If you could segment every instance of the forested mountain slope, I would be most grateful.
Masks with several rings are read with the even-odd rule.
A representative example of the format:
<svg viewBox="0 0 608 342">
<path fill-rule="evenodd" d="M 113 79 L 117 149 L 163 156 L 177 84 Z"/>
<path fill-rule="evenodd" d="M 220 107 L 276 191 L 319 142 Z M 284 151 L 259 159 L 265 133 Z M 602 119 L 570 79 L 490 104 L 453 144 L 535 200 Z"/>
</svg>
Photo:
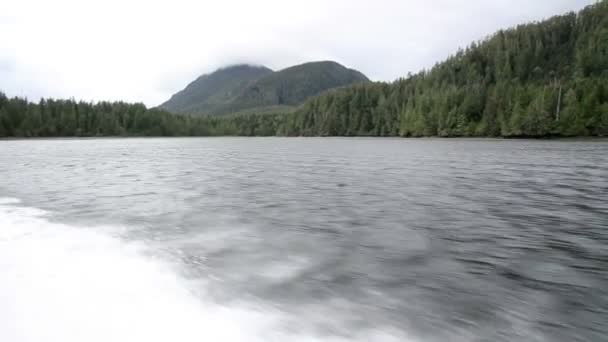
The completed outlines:
<svg viewBox="0 0 608 342">
<path fill-rule="evenodd" d="M 389 84 L 374 84 L 351 87 L 328 93 L 310 100 L 295 114 L 289 118 L 280 133 L 294 135 L 388 135 L 411 136 L 497 136 L 608 135 L 608 1 L 602 1 L 579 12 L 554 17 L 542 22 L 527 24 L 498 32 L 483 41 L 472 44 L 431 69 Z"/>
<path fill-rule="evenodd" d="M 167 101 L 158 107 L 174 113 L 211 113 L 223 109 L 231 104 L 245 89 L 258 79 L 274 72 L 270 69 L 262 66 L 242 65 L 235 65 L 217 70 L 210 74 L 203 75 L 198 78 L 186 86 L 186 88 L 176 93 Z"/>
<path fill-rule="evenodd" d="M 258 80 L 250 86 L 236 99 L 235 104 L 243 109 L 279 105 L 298 105 L 311 97 L 329 89 L 350 85 L 354 83 L 364 83 L 369 81 L 367 77 L 358 71 L 347 68 L 335 62 L 329 61 L 312 62 L 290 67 L 268 75 Z"/>
<path fill-rule="evenodd" d="M 363 74 L 355 70 L 349 69 L 335 62 L 325 61 L 307 63 L 291 67 L 275 72 L 265 67 L 258 67 L 247 65 L 241 65 L 224 68 L 207 75 L 201 76 L 159 107 L 174 113 L 201 114 L 223 114 L 256 109 L 262 111 L 266 108 L 276 106 L 292 106 L 299 105 L 307 99 L 329 89 L 369 81 Z"/>
</svg>

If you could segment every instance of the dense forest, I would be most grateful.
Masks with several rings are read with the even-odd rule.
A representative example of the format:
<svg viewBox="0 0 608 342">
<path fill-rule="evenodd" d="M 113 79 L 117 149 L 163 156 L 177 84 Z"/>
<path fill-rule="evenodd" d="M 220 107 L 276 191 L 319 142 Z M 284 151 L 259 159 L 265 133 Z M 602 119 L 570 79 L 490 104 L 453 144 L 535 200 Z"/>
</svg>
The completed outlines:
<svg viewBox="0 0 608 342">
<path fill-rule="evenodd" d="M 143 104 L 107 103 L 87 103 L 70 100 L 42 100 L 38 103 L 29 103 L 26 99 L 8 98 L 0 93 L 0 136 L 87 136 L 110 135 L 296 135 L 381 136 L 497 136 L 510 137 L 585 136 L 608 136 L 608 0 L 603 0 L 576 13 L 553 17 L 543 22 L 527 24 L 498 32 L 482 41 L 474 43 L 430 69 L 390 83 L 370 83 L 335 89 L 308 100 L 295 111 L 288 113 L 241 114 L 222 117 L 194 117 L 173 115 L 158 109 L 147 109 Z"/>
<path fill-rule="evenodd" d="M 579 12 L 555 17 L 543 22 L 527 24 L 496 33 L 482 42 L 474 43 L 431 69 L 390 84 L 377 84 L 349 88 L 331 92 L 307 102 L 290 120 L 285 132 L 289 134 L 318 135 L 480 136 L 493 136 L 608 135 L 608 1 L 602 1 Z"/>
</svg>

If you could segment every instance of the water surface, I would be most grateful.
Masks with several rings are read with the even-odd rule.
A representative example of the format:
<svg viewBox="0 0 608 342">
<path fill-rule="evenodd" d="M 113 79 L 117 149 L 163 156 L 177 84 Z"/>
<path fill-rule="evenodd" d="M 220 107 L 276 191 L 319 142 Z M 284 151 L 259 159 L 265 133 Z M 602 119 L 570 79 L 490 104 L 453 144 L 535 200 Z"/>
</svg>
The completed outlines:
<svg viewBox="0 0 608 342">
<path fill-rule="evenodd" d="M 259 138 L 178 138 L 166 139 L 0 140 L 0 341 L 342 341 L 606 341 L 608 331 L 608 141 L 530 141 L 430 139 Z"/>
</svg>

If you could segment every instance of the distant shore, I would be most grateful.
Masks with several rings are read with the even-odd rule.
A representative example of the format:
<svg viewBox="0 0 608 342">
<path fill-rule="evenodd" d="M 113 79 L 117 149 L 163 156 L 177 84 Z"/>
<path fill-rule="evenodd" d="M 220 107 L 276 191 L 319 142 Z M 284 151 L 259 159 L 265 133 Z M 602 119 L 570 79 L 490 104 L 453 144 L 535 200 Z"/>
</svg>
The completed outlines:
<svg viewBox="0 0 608 342">
<path fill-rule="evenodd" d="M 71 136 L 59 137 L 0 137 L 0 141 L 31 140 L 86 140 L 109 139 L 147 139 L 170 138 L 263 138 L 315 138 L 332 139 L 336 138 L 343 139 L 395 139 L 418 140 L 494 140 L 507 141 L 511 140 L 516 141 L 530 140 L 543 141 L 608 141 L 608 137 L 596 136 L 560 137 L 559 136 L 545 137 L 474 137 L 460 136 L 448 137 L 434 136 L 412 137 L 386 136 L 378 137 L 380 136 L 260 136 L 226 135 L 221 136 L 91 136 L 75 137 Z"/>
</svg>

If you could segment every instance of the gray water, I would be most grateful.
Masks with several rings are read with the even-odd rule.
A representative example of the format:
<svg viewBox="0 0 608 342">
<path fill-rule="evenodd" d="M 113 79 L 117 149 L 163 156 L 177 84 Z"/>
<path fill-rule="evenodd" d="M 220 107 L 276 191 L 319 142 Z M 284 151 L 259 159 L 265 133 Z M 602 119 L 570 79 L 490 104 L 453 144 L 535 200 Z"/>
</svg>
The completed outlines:
<svg viewBox="0 0 608 342">
<path fill-rule="evenodd" d="M 608 140 L 578 141 L 292 138 L 149 139 L 24 140 L 0 142 L 0 341 L 325 341 L 608 341 Z"/>
</svg>

